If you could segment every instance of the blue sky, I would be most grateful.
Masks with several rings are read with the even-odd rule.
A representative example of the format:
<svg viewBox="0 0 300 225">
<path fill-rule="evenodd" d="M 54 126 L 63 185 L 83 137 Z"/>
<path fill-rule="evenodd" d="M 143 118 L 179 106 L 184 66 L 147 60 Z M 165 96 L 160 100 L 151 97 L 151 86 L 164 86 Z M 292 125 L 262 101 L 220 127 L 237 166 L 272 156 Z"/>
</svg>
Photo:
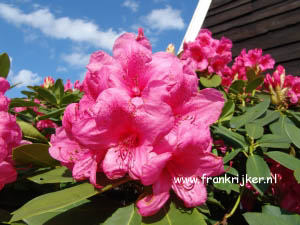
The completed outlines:
<svg viewBox="0 0 300 225">
<path fill-rule="evenodd" d="M 137 32 L 137 27 L 143 27 L 146 35 L 152 43 L 153 52 L 164 51 L 170 42 L 178 49 L 191 19 L 198 0 L 123 0 L 88 0 L 84 1 L 76 0 L 55 1 L 45 0 L 36 1 L 32 0 L 0 0 L 0 52 L 7 52 L 12 60 L 12 65 L 8 80 L 13 84 L 17 82 L 24 82 L 6 94 L 10 97 L 21 96 L 20 91 L 25 89 L 27 85 L 38 85 L 42 83 L 44 78 L 49 75 L 58 78 L 69 79 L 73 82 L 84 77 L 85 67 L 88 62 L 90 54 L 97 50 L 103 50 L 110 53 L 115 39 L 123 32 Z"/>
</svg>

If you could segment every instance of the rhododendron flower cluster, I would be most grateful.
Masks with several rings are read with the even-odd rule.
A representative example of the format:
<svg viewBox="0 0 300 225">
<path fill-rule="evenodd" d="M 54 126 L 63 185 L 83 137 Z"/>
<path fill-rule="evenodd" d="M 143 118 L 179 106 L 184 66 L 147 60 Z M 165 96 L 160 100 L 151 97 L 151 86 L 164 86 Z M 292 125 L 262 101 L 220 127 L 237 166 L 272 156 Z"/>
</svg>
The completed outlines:
<svg viewBox="0 0 300 225">
<path fill-rule="evenodd" d="M 232 76 L 236 79 L 247 80 L 247 70 L 251 69 L 254 70 L 254 71 L 256 75 L 260 75 L 260 74 L 268 69 L 272 69 L 274 68 L 275 60 L 269 54 L 263 55 L 262 49 L 252 49 L 247 52 L 246 53 L 246 49 L 243 49 L 238 57 L 236 57 L 234 63 L 232 67 Z"/>
<path fill-rule="evenodd" d="M 172 54 L 167 52 L 152 53 L 151 46 L 148 40 L 140 29 L 137 35 L 130 33 L 123 34 L 116 41 L 113 48 L 113 57 L 102 51 L 95 52 L 91 56 L 83 86 L 84 95 L 79 103 L 71 104 L 66 108 L 61 127 L 56 130 L 56 134 L 51 137 L 50 155 L 72 170 L 73 177 L 78 180 L 88 179 L 97 187 L 102 187 L 97 181 L 97 173 L 104 173 L 108 179 L 114 180 L 128 175 L 131 179 L 140 181 L 143 185 L 148 186 L 152 185 L 153 192 L 140 199 L 137 204 L 140 213 L 145 216 L 151 215 L 157 212 L 169 198 L 171 188 L 182 199 L 187 207 L 198 206 L 206 201 L 206 189 L 203 183 L 187 186 L 173 183 L 173 178 L 177 176 L 187 176 L 218 175 L 223 172 L 223 160 L 211 153 L 212 140 L 210 134 L 209 126 L 217 120 L 221 112 L 224 102 L 223 95 L 215 89 L 206 89 L 198 91 L 198 78 L 192 68 Z M 224 40 L 217 44 L 215 51 L 224 51 L 220 48 L 227 48 L 228 41 Z M 211 68 L 215 68 L 212 61 Z"/>
<path fill-rule="evenodd" d="M 232 44 L 231 40 L 227 39 L 228 38 L 223 37 L 219 40 L 212 38 L 212 33 L 206 29 L 202 29 L 199 33 L 195 41 L 193 42 L 189 42 L 184 44 L 184 50 L 181 56 L 182 61 L 183 59 L 195 72 L 195 70 L 209 74 L 213 74 L 214 73 L 218 74 L 222 76 L 224 72 L 226 73 L 228 69 L 227 65 L 232 59 L 232 54 L 231 52 Z"/>
<path fill-rule="evenodd" d="M 17 173 L 13 165 L 12 158 L 12 149 L 20 144 L 22 137 L 22 133 L 20 127 L 17 125 L 15 116 L 12 115 L 7 112 L 9 105 L 10 100 L 4 95 L 6 91 L 10 88 L 10 86 L 7 80 L 1 77 L 0 78 L 0 100 L 1 98 L 0 105 L 1 105 L 0 110 L 0 191 L 4 186 L 5 184 L 10 183 L 15 181 L 17 177 Z"/>
<path fill-rule="evenodd" d="M 286 75 L 285 70 L 283 66 L 279 65 L 273 73 L 272 76 L 269 74 L 267 74 L 265 79 L 264 82 L 265 87 L 270 91 L 271 95 L 272 103 L 276 105 L 287 104 L 289 103 L 296 104 L 299 102 L 300 98 L 300 78 L 292 75 Z"/>
</svg>

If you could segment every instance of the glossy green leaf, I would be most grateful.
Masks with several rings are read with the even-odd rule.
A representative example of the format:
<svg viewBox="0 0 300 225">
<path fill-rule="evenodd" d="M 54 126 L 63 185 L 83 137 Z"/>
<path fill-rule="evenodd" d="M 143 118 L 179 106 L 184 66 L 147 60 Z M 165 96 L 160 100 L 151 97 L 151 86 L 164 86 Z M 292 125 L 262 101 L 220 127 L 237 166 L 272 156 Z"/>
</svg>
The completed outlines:
<svg viewBox="0 0 300 225">
<path fill-rule="evenodd" d="M 57 183 L 74 182 L 72 175 L 72 174 L 68 168 L 64 167 L 59 167 L 57 168 L 56 168 L 46 172 L 40 173 L 37 175 L 31 176 L 26 179 L 30 179 L 29 180 L 39 184 L 53 183 Z"/>
<path fill-rule="evenodd" d="M 206 225 L 206 223 L 202 214 L 196 209 L 185 210 L 176 208 L 176 205 L 172 202 L 169 207 L 169 209 L 165 203 L 164 207 L 160 210 L 161 211 L 153 216 L 145 217 L 144 216 L 142 223 L 143 225 L 147 224 L 156 225 L 178 225 L 189 224 Z"/>
<path fill-rule="evenodd" d="M 285 123 L 284 126 L 285 126 L 285 130 L 288 136 L 292 142 L 293 144 L 299 148 L 300 148 L 300 129 L 293 124 L 287 123 Z"/>
<path fill-rule="evenodd" d="M 300 183 L 300 167 L 298 168 L 294 171 L 294 175 L 298 183 Z"/>
<path fill-rule="evenodd" d="M 269 124 L 274 121 L 280 117 L 280 112 L 271 110 L 267 110 L 265 114 L 261 117 L 253 121 L 253 123 L 259 124 L 260 126 L 264 126 L 268 124 Z"/>
<path fill-rule="evenodd" d="M 118 224 L 135 225 L 140 225 L 141 223 L 142 218 L 135 208 L 133 203 L 131 205 L 124 207 L 120 208 L 110 217 L 102 224 L 105 225 L 114 225 Z"/>
<path fill-rule="evenodd" d="M 58 104 L 57 103 L 56 97 L 50 92 L 51 91 L 47 89 L 42 87 L 34 86 L 34 90 L 45 100 L 50 103 L 54 105 Z"/>
<path fill-rule="evenodd" d="M 48 148 L 49 150 L 49 145 L 43 144 L 34 143 L 32 144 L 28 144 L 19 146 L 14 149 L 13 150 L 13 159 L 17 166 L 23 166 L 34 165 L 40 167 L 52 167 L 60 165 L 60 163 L 54 159 L 49 155 Z"/>
<path fill-rule="evenodd" d="M 6 54 L 8 53 L 2 53 L 0 56 L 0 77 L 2 77 L 6 78 L 8 76 L 10 69 L 10 60 L 8 55 Z"/>
<path fill-rule="evenodd" d="M 269 127 L 272 133 L 283 137 L 289 139 L 289 138 L 285 130 L 285 123 L 292 123 L 292 121 L 290 119 L 283 115 L 282 114 L 279 118 L 279 120 L 274 122 L 275 123 L 270 124 Z"/>
<path fill-rule="evenodd" d="M 263 83 L 264 79 L 264 77 L 260 76 L 262 77 L 257 77 L 253 79 L 253 80 L 248 83 L 245 89 L 246 94 L 247 93 L 250 93 L 257 88 Z"/>
<path fill-rule="evenodd" d="M 222 110 L 222 113 L 218 121 L 218 122 L 222 122 L 227 121 L 231 119 L 234 113 L 235 105 L 233 101 L 229 100 L 225 103 L 225 104 Z"/>
<path fill-rule="evenodd" d="M 54 110 L 50 112 L 46 113 L 44 113 L 46 114 L 42 116 L 38 116 L 37 120 L 38 119 L 39 120 L 43 120 L 47 119 L 51 117 L 55 117 L 59 116 L 64 112 L 65 108 L 59 108 L 61 109 Z"/>
<path fill-rule="evenodd" d="M 216 75 L 214 75 L 210 77 L 200 77 L 200 82 L 204 87 L 208 88 L 217 87 L 221 84 L 222 80 L 222 78 L 218 75 L 214 74 Z"/>
<path fill-rule="evenodd" d="M 293 225 L 300 224 L 300 216 L 296 214 L 293 214 L 287 213 L 283 210 L 278 207 L 270 205 L 263 206 L 262 213 L 254 213 L 250 212 L 243 214 L 243 215 L 247 222 L 251 225 Z"/>
<path fill-rule="evenodd" d="M 61 103 L 61 104 L 65 104 L 64 105 L 73 103 L 79 100 L 79 99 L 78 95 L 74 93 L 71 93 L 66 95 L 62 98 Z"/>
<path fill-rule="evenodd" d="M 238 184 L 228 182 L 224 183 L 226 182 L 222 183 L 224 182 L 220 182 L 218 183 L 214 183 L 214 187 L 220 190 L 222 190 L 226 192 L 228 195 L 229 193 L 230 195 L 231 191 L 235 191 L 235 192 L 239 193 L 240 189 L 240 185 Z"/>
<path fill-rule="evenodd" d="M 239 175 L 238 171 L 234 168 L 226 165 L 224 165 L 224 170 L 225 172 L 234 176 L 238 176 Z"/>
<path fill-rule="evenodd" d="M 255 123 L 247 123 L 245 126 L 246 131 L 247 131 L 248 136 L 254 139 L 257 139 L 263 136 L 264 132 L 264 131 L 263 127 Z"/>
<path fill-rule="evenodd" d="M 30 124 L 26 122 L 19 120 L 18 119 L 17 123 L 20 127 L 22 131 L 23 135 L 23 137 L 28 139 L 42 142 L 47 143 L 48 143 L 48 141 L 44 135 L 43 135 L 34 127 Z"/>
<path fill-rule="evenodd" d="M 106 219 L 121 206 L 115 202 L 111 199 L 104 196 L 104 195 L 100 195 L 94 198 L 88 200 L 86 199 L 70 205 L 66 207 L 55 210 L 49 212 L 34 216 L 28 218 L 23 220 L 29 225 L 69 225 L 67 224 L 76 225 L 98 225 L 102 224 Z"/>
<path fill-rule="evenodd" d="M 64 85 L 62 80 L 61 79 L 57 79 L 53 87 L 55 96 L 57 97 L 57 99 L 61 100 L 63 98 L 64 94 Z"/>
<path fill-rule="evenodd" d="M 278 148 L 285 149 L 289 148 L 290 144 L 290 140 L 283 136 L 276 135 L 272 134 L 267 134 L 262 137 L 262 138 L 257 141 L 257 144 L 262 147 L 274 148 Z"/>
<path fill-rule="evenodd" d="M 250 80 L 250 82 L 254 80 L 256 77 L 257 79 L 257 76 L 255 70 L 252 68 L 248 68 L 246 72 L 246 75 L 249 82 Z"/>
<path fill-rule="evenodd" d="M 300 168 L 300 160 L 293 156 L 286 153 L 285 153 L 278 151 L 271 151 L 264 154 L 266 155 L 275 161 L 279 163 L 285 167 L 291 169 L 291 170 L 295 170 Z"/>
<path fill-rule="evenodd" d="M 237 93 L 243 93 L 245 85 L 246 85 L 245 82 L 246 81 L 241 80 L 238 80 L 234 81 L 230 87 L 230 91 L 231 90 Z"/>
<path fill-rule="evenodd" d="M 39 196 L 35 198 L 28 202 L 20 208 L 12 213 L 13 215 L 11 222 L 22 220 L 34 216 L 60 209 L 81 201 L 97 194 L 98 192 L 94 187 L 94 186 L 88 183 L 83 183 L 69 188 Z"/>
<path fill-rule="evenodd" d="M 258 118 L 265 113 L 268 108 L 270 103 L 270 99 L 269 98 L 265 98 L 263 101 L 256 105 L 252 107 L 248 107 L 246 111 L 246 112 L 239 116 L 233 117 L 230 122 L 230 124 L 232 128 L 239 128 L 246 124 L 247 123 L 251 122 L 256 119 Z"/>
<path fill-rule="evenodd" d="M 250 155 L 248 158 L 246 165 L 246 169 L 248 177 L 251 177 L 252 179 L 253 182 L 251 183 L 256 190 L 263 196 L 264 192 L 268 189 L 269 184 L 267 183 L 267 179 L 270 179 L 271 175 L 270 172 L 268 165 L 261 156 L 257 155 Z M 258 180 L 253 180 L 254 179 L 252 178 L 256 179 Z"/>
<path fill-rule="evenodd" d="M 242 150 L 241 149 L 238 149 L 234 150 L 231 152 L 225 155 L 224 159 L 223 157 L 224 164 L 225 164 L 231 160 L 239 154 Z"/>
<path fill-rule="evenodd" d="M 10 107 L 34 107 L 34 106 L 38 107 L 40 105 L 32 101 L 28 101 L 23 99 L 15 98 L 13 98 L 12 100 L 11 98 Z"/>
<path fill-rule="evenodd" d="M 231 145 L 236 148 L 241 148 L 245 150 L 248 149 L 248 145 L 243 136 L 228 129 L 222 126 L 216 126 L 218 127 L 214 127 L 214 133 L 219 135 L 219 136 L 223 137 L 224 141 L 226 141 L 230 142 Z"/>
</svg>

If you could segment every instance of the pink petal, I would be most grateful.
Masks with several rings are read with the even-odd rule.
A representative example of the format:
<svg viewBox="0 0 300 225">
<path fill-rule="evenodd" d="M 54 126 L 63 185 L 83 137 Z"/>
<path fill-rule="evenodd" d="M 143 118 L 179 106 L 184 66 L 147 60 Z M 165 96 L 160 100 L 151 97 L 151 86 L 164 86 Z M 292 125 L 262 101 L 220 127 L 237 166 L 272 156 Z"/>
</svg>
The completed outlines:
<svg viewBox="0 0 300 225">
<path fill-rule="evenodd" d="M 185 187 L 185 185 L 183 184 L 177 184 L 173 183 L 172 186 L 172 188 L 177 195 L 177 196 L 183 200 L 185 206 L 188 207 L 193 207 L 198 206 L 204 203 L 206 203 L 205 202 L 207 198 L 207 193 L 205 185 L 201 182 L 200 182 L 196 184 L 190 184 L 194 186 L 190 187 Z"/>
<path fill-rule="evenodd" d="M 10 84 L 9 83 L 5 78 L 1 77 L 0 78 L 0 93 L 4 95 L 6 91 L 10 88 Z"/>
<path fill-rule="evenodd" d="M 170 152 L 165 152 L 167 153 L 160 154 L 158 155 L 154 153 L 152 153 L 153 155 L 151 159 L 149 159 L 148 163 L 143 166 L 142 171 L 143 176 L 142 174 L 141 180 L 144 185 L 150 185 L 156 182 L 159 178 L 161 174 L 166 166 L 167 162 L 171 159 L 172 155 Z"/>
<path fill-rule="evenodd" d="M 124 176 L 128 171 L 129 157 L 124 157 L 124 159 L 122 158 L 123 154 L 122 149 L 121 149 L 117 147 L 116 148 L 112 148 L 108 150 L 104 158 L 103 163 L 103 171 L 108 178 L 111 179 L 118 179 Z M 128 151 L 127 154 L 130 154 Z"/>
<path fill-rule="evenodd" d="M 0 190 L 5 184 L 14 182 L 17 178 L 17 173 L 14 167 L 9 163 L 5 161 L 1 161 L 3 162 L 0 162 Z"/>
</svg>

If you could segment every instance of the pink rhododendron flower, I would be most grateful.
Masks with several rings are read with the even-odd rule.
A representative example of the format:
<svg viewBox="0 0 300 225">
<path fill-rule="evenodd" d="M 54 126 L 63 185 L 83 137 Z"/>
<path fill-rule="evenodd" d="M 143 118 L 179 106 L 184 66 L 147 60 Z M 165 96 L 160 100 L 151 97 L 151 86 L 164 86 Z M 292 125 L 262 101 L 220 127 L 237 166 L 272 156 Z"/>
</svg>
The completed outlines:
<svg viewBox="0 0 300 225">
<path fill-rule="evenodd" d="M 201 182 L 200 177 L 205 176 L 211 176 L 218 175 L 224 172 L 223 163 L 222 158 L 210 153 L 211 149 L 211 139 L 208 127 L 204 124 L 201 126 L 192 126 L 190 121 L 183 121 L 176 130 L 177 136 L 177 140 L 174 145 L 165 143 L 154 150 L 148 164 L 143 167 L 143 172 L 142 183 L 145 185 L 153 184 L 153 193 L 151 196 L 147 196 L 140 200 L 137 205 L 142 216 L 149 216 L 155 214 L 167 200 L 169 196 L 169 190 L 172 188 L 177 195 L 182 199 L 186 207 L 192 207 L 200 205 L 206 201 L 207 195 L 205 186 L 203 182 L 186 184 L 175 183 L 174 178 L 179 177 L 198 177 Z"/>
<path fill-rule="evenodd" d="M 74 88 L 80 91 L 83 91 L 83 84 L 81 84 L 79 80 L 76 80 L 74 84 Z"/>
<path fill-rule="evenodd" d="M 235 79 L 237 78 L 243 80 L 247 80 L 247 71 L 248 69 L 252 69 L 254 70 L 256 74 L 261 74 L 260 73 L 265 71 L 268 69 L 273 69 L 275 62 L 275 61 L 269 54 L 263 55 L 262 49 L 252 49 L 247 52 L 246 53 L 246 49 L 243 49 L 238 57 L 235 58 L 235 61 L 232 67 L 232 74 Z"/>
<path fill-rule="evenodd" d="M 184 200 L 187 207 L 203 203 L 206 198 L 206 190 L 203 184 L 194 188 L 190 191 L 186 192 L 172 183 L 171 178 L 182 173 L 197 176 L 205 173 L 210 176 L 223 172 L 223 163 L 221 159 L 210 153 L 212 142 L 210 135 L 209 126 L 217 120 L 221 112 L 224 102 L 222 94 L 215 89 L 206 89 L 198 92 L 198 83 L 196 75 L 192 68 L 172 54 L 167 52 L 152 53 L 150 44 L 140 28 L 138 35 L 127 33 L 120 36 L 116 41 L 113 48 L 113 57 L 101 51 L 93 53 L 87 67 L 88 71 L 83 83 L 84 96 L 79 103 L 69 105 L 65 111 L 61 128 L 56 128 L 56 134 L 51 137 L 50 155 L 71 169 L 75 179 L 89 179 L 91 183 L 98 187 L 96 180 L 97 173 L 102 172 L 110 179 L 118 179 L 127 175 L 136 180 L 141 180 L 146 185 L 153 185 L 155 200 L 155 204 L 150 207 L 139 206 L 142 215 L 150 215 L 157 211 L 169 197 L 169 191 L 172 187 L 178 195 Z M 213 44 L 220 54 L 227 48 L 224 39 L 221 45 L 218 41 Z M 184 160 L 192 160 L 191 165 L 184 165 Z M 155 170 L 147 171 L 148 166 L 153 166 Z M 143 200 L 138 203 L 143 205 Z"/>
<path fill-rule="evenodd" d="M 45 78 L 44 81 L 44 82 L 41 86 L 45 88 L 49 88 L 53 86 L 55 82 L 53 78 L 50 76 L 49 76 Z"/>
<path fill-rule="evenodd" d="M 267 74 L 265 79 L 264 82 L 265 87 L 270 91 L 271 95 L 272 103 L 277 105 L 282 104 L 287 104 L 289 99 L 290 104 L 291 103 L 296 105 L 300 98 L 300 78 L 290 75 L 286 75 L 285 70 L 283 66 L 279 65 L 273 73 L 272 76 L 269 74 Z"/>
<path fill-rule="evenodd" d="M 36 126 L 38 130 L 42 130 L 46 128 L 56 128 L 58 127 L 57 124 L 52 121 L 48 119 L 44 120 L 41 120 L 37 122 Z"/>
<path fill-rule="evenodd" d="M 4 95 L 6 91 L 10 88 L 10 84 L 9 83 L 5 78 L 1 77 L 0 78 L 0 93 Z"/>
<path fill-rule="evenodd" d="M 180 58 L 185 61 L 187 64 L 193 68 L 193 70 L 197 70 L 201 72 L 206 72 L 209 74 L 218 73 L 216 74 L 223 75 L 223 70 L 226 66 L 232 59 L 232 54 L 231 52 L 232 44 L 231 40 L 227 39 L 228 38 L 223 37 L 219 40 L 212 38 L 212 35 L 210 31 L 206 29 L 202 29 L 199 33 L 195 41 L 184 44 L 184 50 Z"/>
<path fill-rule="evenodd" d="M 0 108 L 0 190 L 3 188 L 5 184 L 10 183 L 16 180 L 17 174 L 15 169 L 12 164 L 12 149 L 20 145 L 22 138 L 22 133 L 20 127 L 17 125 L 15 116 L 12 115 L 7 112 L 10 100 L 4 96 L 5 92 L 9 89 L 10 85 L 4 78 L 0 78 L 0 101 L 1 99 Z"/>
<path fill-rule="evenodd" d="M 72 91 L 72 89 L 73 85 L 69 79 L 65 82 L 67 83 L 64 85 L 64 91 Z"/>
</svg>

